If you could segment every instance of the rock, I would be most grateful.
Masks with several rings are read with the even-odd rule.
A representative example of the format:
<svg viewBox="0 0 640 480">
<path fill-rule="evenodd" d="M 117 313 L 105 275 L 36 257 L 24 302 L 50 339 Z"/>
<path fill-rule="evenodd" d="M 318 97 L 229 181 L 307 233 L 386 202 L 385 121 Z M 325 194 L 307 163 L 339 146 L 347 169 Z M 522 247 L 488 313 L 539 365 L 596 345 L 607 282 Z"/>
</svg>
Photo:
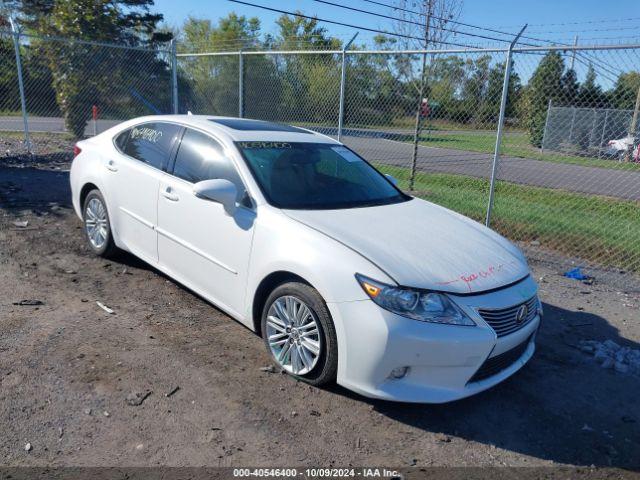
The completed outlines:
<svg viewBox="0 0 640 480">
<path fill-rule="evenodd" d="M 620 373 L 628 373 L 629 369 L 629 366 L 619 361 L 616 361 L 614 367 L 615 371 L 619 372 Z"/>
<path fill-rule="evenodd" d="M 610 350 L 616 351 L 620 349 L 622 347 L 612 340 L 609 339 L 605 341 L 602 344 Z"/>
<path fill-rule="evenodd" d="M 32 450 L 32 446 L 31 443 L 26 443 L 24 448 L 26 452 L 30 452 Z"/>
<path fill-rule="evenodd" d="M 592 428 L 586 424 L 585 423 L 581 430 L 584 431 L 588 432 L 592 432 L 593 430 L 593 428 Z"/>
<path fill-rule="evenodd" d="M 23 221 L 18 220 L 13 222 L 13 225 L 19 228 L 25 228 L 27 227 L 29 223 L 27 220 L 23 220 Z"/>
<path fill-rule="evenodd" d="M 268 365 L 270 366 L 261 367 L 260 369 L 262 372 L 271 373 L 275 373 L 276 371 L 275 367 L 272 365 Z"/>
<path fill-rule="evenodd" d="M 315 410 L 311 410 L 310 413 L 311 416 L 315 416 L 317 417 L 321 416 L 321 413 L 319 411 Z"/>
<path fill-rule="evenodd" d="M 586 353 L 593 353 L 594 351 L 594 347 L 590 345 L 582 345 L 580 348 L 580 350 Z"/>
<path fill-rule="evenodd" d="M 605 369 L 610 369 L 614 367 L 615 362 L 613 358 L 607 358 L 602 362 L 601 367 Z"/>
<path fill-rule="evenodd" d="M 294 417 L 298 416 L 298 413 L 296 411 L 292 411 L 291 414 L 292 417 Z"/>
<path fill-rule="evenodd" d="M 142 450 L 144 448 L 144 444 L 141 443 L 139 444 L 135 447 L 137 451 L 138 450 Z"/>
<path fill-rule="evenodd" d="M 109 417 L 110 415 L 111 414 L 107 411 L 104 411 L 103 414 L 105 417 Z"/>
<path fill-rule="evenodd" d="M 440 435 L 437 437 L 437 441 L 444 443 L 450 443 L 451 441 L 451 437 L 447 435 Z"/>
<path fill-rule="evenodd" d="M 91 415 L 92 411 L 90 408 L 86 408 L 85 410 L 84 408 L 84 413 L 87 415 Z"/>
<path fill-rule="evenodd" d="M 601 349 L 597 349 L 595 353 L 594 358 L 597 363 L 601 364 L 605 361 L 610 358 L 608 354 L 605 350 Z"/>
</svg>

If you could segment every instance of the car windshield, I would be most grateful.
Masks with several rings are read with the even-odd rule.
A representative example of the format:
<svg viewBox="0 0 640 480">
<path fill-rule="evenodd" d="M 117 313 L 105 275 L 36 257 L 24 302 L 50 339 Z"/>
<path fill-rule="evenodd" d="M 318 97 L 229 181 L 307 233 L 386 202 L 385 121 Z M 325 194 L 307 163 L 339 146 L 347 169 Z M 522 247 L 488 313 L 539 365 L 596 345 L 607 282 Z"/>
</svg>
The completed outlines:
<svg viewBox="0 0 640 480">
<path fill-rule="evenodd" d="M 243 155 L 266 198 L 274 206 L 285 209 L 332 209 L 362 207 L 402 202 L 411 198 L 399 191 L 388 179 L 355 153 L 342 145 L 321 143 L 252 141 L 244 141 L 235 143 Z"/>
</svg>

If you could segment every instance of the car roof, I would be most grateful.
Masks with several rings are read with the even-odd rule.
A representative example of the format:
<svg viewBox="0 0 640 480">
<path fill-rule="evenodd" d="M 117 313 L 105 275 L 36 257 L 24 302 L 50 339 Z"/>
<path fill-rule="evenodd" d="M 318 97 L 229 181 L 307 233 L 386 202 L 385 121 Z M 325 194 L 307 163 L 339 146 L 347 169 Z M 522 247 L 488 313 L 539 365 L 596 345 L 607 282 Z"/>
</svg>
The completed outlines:
<svg viewBox="0 0 640 480">
<path fill-rule="evenodd" d="M 310 130 L 279 123 L 253 119 L 204 115 L 158 115 L 137 118 L 134 124 L 153 121 L 169 121 L 211 132 L 212 134 L 224 135 L 233 141 L 267 141 L 334 143 L 339 143 L 330 137 Z"/>
</svg>

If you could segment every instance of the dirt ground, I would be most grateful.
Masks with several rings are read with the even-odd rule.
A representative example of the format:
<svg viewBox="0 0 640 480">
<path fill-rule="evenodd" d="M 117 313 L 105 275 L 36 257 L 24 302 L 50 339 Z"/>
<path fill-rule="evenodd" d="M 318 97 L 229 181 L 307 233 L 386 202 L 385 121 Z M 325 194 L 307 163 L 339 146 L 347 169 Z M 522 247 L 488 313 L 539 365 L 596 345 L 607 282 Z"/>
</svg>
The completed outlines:
<svg viewBox="0 0 640 480">
<path fill-rule="evenodd" d="M 578 347 L 581 340 L 612 340 L 627 347 L 640 348 L 640 296 L 597 280 L 592 286 L 562 277 L 553 263 L 532 261 L 533 272 L 540 285 L 545 314 L 533 360 L 507 382 L 477 396 L 445 405 L 412 405 L 368 400 L 338 387 L 316 389 L 281 374 L 262 370 L 271 363 L 259 337 L 181 286 L 127 254 L 111 262 L 91 256 L 85 246 L 80 223 L 70 209 L 68 178 L 64 162 L 48 163 L 44 156 L 35 168 L 0 160 L 0 466 L 9 466 L 358 466 L 371 465 L 408 468 L 431 466 L 509 466 L 589 465 L 635 469 L 640 466 L 640 377 L 604 369 Z M 42 305 L 14 305 L 24 300 L 39 300 Z M 116 313 L 105 313 L 95 302 L 100 301 Z M 27 220 L 27 227 L 18 227 L 14 222 Z"/>
</svg>

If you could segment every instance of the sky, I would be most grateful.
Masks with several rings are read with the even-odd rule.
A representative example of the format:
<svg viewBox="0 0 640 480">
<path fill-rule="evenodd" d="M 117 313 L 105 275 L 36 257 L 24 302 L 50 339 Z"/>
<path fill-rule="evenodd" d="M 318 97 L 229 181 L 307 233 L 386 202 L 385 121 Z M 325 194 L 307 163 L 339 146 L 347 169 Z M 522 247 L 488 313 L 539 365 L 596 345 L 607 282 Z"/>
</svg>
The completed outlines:
<svg viewBox="0 0 640 480">
<path fill-rule="evenodd" d="M 560 0 L 530 0 L 526 2 L 515 0 L 465 0 L 459 21 L 516 33 L 526 22 L 530 25 L 527 29 L 528 35 L 570 43 L 575 35 L 582 39 L 580 43 L 614 43 L 640 41 L 640 2 L 636 0 Z M 226 0 L 155 0 L 155 10 L 165 15 L 165 21 L 172 26 L 180 26 L 188 16 L 210 19 L 214 22 L 232 11 L 242 15 L 258 17 L 262 21 L 263 32 L 273 32 L 274 21 L 280 14 L 266 11 L 253 7 L 233 3 Z M 352 11 L 311 0 L 245 0 L 252 3 L 289 11 L 301 10 L 304 14 L 387 31 L 390 27 L 390 20 Z M 391 9 L 361 0 L 332 0 L 336 3 L 387 15 L 395 15 Z M 356 30 L 352 28 L 326 24 L 329 33 L 342 39 L 348 39 Z M 360 32 L 359 39 L 369 39 L 374 33 Z M 380 3 L 392 4 L 394 0 L 379 0 Z M 420 0 L 408 1 L 409 9 L 413 2 L 419 4 Z M 570 23 L 591 21 L 596 23 L 571 24 Z M 478 32 L 472 29 L 465 29 L 471 32 Z M 469 37 L 459 36 L 459 40 Z"/>
</svg>

